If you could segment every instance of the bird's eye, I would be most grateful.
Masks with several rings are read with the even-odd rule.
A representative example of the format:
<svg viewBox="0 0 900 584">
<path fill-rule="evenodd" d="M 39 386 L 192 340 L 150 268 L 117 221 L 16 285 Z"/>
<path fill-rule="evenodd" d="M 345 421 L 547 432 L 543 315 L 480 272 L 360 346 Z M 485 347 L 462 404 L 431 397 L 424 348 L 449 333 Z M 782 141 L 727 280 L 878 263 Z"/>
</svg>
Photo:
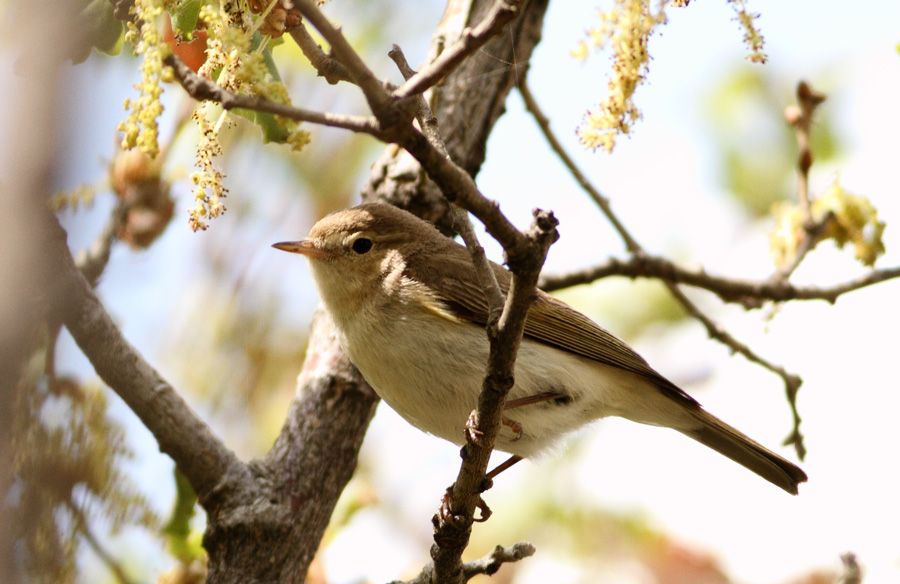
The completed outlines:
<svg viewBox="0 0 900 584">
<path fill-rule="evenodd" d="M 372 248 L 373 244 L 372 240 L 367 238 L 360 237 L 352 243 L 352 247 L 353 251 L 360 255 L 368 252 Z"/>
</svg>

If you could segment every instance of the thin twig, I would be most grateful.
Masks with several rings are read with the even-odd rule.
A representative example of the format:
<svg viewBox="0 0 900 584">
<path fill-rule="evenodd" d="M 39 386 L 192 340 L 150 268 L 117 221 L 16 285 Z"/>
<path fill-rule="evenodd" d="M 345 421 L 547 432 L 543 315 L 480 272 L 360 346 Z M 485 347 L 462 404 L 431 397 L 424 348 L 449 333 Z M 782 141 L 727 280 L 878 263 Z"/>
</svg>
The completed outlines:
<svg viewBox="0 0 900 584">
<path fill-rule="evenodd" d="M 325 53 L 308 31 L 302 21 L 299 25 L 287 31 L 294 40 L 312 66 L 316 69 L 318 75 L 322 77 L 330 84 L 334 85 L 341 81 L 352 82 L 352 78 L 344 65 L 332 56 Z"/>
<path fill-rule="evenodd" d="M 532 544 L 525 542 L 515 543 L 512 547 L 506 548 L 498 545 L 492 552 L 478 559 L 463 564 L 463 577 L 465 582 L 478 575 L 494 575 L 504 563 L 513 563 L 534 555 L 536 550 Z M 428 563 L 415 578 L 404 582 L 394 581 L 388 584 L 432 584 L 434 576 L 434 564 Z"/>
<path fill-rule="evenodd" d="M 686 311 L 690 315 L 702 324 L 710 337 L 728 346 L 732 351 L 740 354 L 749 361 L 766 369 L 779 376 L 784 382 L 786 398 L 792 415 L 792 427 L 788 436 L 782 443 L 786 446 L 790 445 L 794 447 L 799 459 L 804 461 L 806 453 L 804 438 L 800 430 L 801 419 L 796 402 L 797 393 L 802 383 L 802 379 L 798 376 L 771 362 L 759 355 L 745 344 L 739 341 L 700 310 L 684 293 L 676 284 L 667 281 L 663 281 L 672 295 Z"/>
<path fill-rule="evenodd" d="M 191 97 L 198 100 L 210 100 L 218 103 L 225 109 L 239 108 L 270 113 L 290 119 L 369 134 L 380 139 L 384 136 L 375 118 L 313 111 L 275 102 L 256 96 L 234 93 L 219 86 L 211 80 L 199 76 L 174 54 L 170 54 L 164 60 L 165 65 L 171 67 L 177 80 Z"/>
<path fill-rule="evenodd" d="M 783 302 L 793 300 L 822 300 L 833 303 L 843 294 L 896 278 L 900 278 L 900 266 L 896 267 L 873 270 L 857 278 L 828 286 L 799 286 L 788 281 L 768 279 L 757 281 L 729 278 L 708 273 L 702 269 L 693 270 L 681 267 L 663 257 L 644 254 L 638 254 L 625 259 L 612 258 L 598 265 L 561 274 L 542 276 L 539 286 L 542 290 L 553 291 L 596 281 L 611 276 L 622 276 L 632 278 L 653 278 L 703 289 L 715 293 L 722 301 L 737 303 L 747 308 L 758 308 L 766 301 Z"/>
<path fill-rule="evenodd" d="M 467 562 L 464 566 L 465 577 L 469 579 L 479 574 L 492 575 L 497 572 L 504 563 L 516 562 L 522 559 L 532 556 L 536 550 L 532 544 L 525 542 L 521 542 L 516 544 L 510 548 L 505 548 L 499 545 L 490 553 L 477 560 Z"/>
<path fill-rule="evenodd" d="M 475 52 L 494 36 L 508 23 L 514 19 L 522 4 L 522 0 L 497 0 L 488 15 L 473 28 L 463 30 L 458 40 L 443 51 L 440 56 L 394 91 L 394 96 L 401 99 L 413 96 L 424 92 L 441 81 L 451 72 L 467 57 Z"/>
<path fill-rule="evenodd" d="M 793 419 L 792 430 L 786 441 L 794 446 L 801 460 L 805 455 L 802 435 L 799 430 L 800 419 L 796 405 L 796 395 L 802 380 L 796 375 L 791 373 L 758 355 L 719 326 L 693 303 L 673 281 L 662 280 L 672 295 L 687 312 L 705 327 L 710 337 L 718 341 L 753 362 L 776 374 L 783 380 Z M 550 128 L 546 116 L 541 112 L 523 77 L 518 86 L 526 102 L 526 106 L 535 118 L 545 138 L 582 187 L 598 205 L 603 213 L 619 234 L 629 251 L 639 259 L 645 256 L 645 251 L 613 212 L 608 200 L 591 184 L 566 152 Z"/>
<path fill-rule="evenodd" d="M 126 205 L 122 203 L 117 203 L 102 231 L 88 248 L 79 252 L 75 262 L 78 268 L 91 285 L 95 286 L 105 268 L 108 263 L 113 243 L 118 239 L 118 233 L 127 213 Z"/>
<path fill-rule="evenodd" d="M 551 129 L 549 120 L 537 103 L 527 84 L 527 79 L 523 76 L 518 86 L 519 91 L 524 101 L 527 111 L 531 113 L 551 148 L 584 191 L 603 212 L 630 252 L 635 253 L 641 250 L 641 247 L 624 226 L 612 210 L 610 201 L 589 180 L 566 151 Z"/>
<path fill-rule="evenodd" d="M 814 91 L 805 81 L 801 81 L 796 88 L 797 105 L 789 106 L 784 113 L 785 121 L 794 128 L 799 151 L 797 161 L 797 197 L 803 216 L 803 236 L 790 262 L 776 271 L 772 276 L 773 281 L 789 279 L 815 245 L 819 236 L 833 217 L 830 213 L 820 220 L 814 218 L 812 212 L 812 198 L 809 191 L 809 173 L 814 160 L 810 140 L 813 116 L 818 106 L 825 102 L 826 96 Z"/>
<path fill-rule="evenodd" d="M 495 274 L 487 259 L 485 251 L 478 239 L 467 211 L 456 204 L 451 203 L 454 227 L 460 235 L 469 251 L 475 267 L 479 283 L 485 294 L 488 306 L 487 329 L 495 328 L 503 311 L 504 298 Z M 415 97 L 416 109 L 416 120 L 431 144 L 449 158 L 449 154 L 440 134 L 437 120 L 423 95 L 418 93 Z M 401 48 L 396 43 L 388 53 L 405 79 L 409 79 L 416 73 L 410 66 Z"/>
<path fill-rule="evenodd" d="M 414 97 L 414 102 L 416 105 L 415 116 L 421 130 L 433 145 L 441 150 L 445 155 L 449 156 L 445 145 L 440 135 L 438 121 L 424 96 L 420 94 Z M 388 54 L 391 59 L 395 62 L 404 79 L 408 79 L 415 75 L 416 71 L 412 69 L 399 45 L 394 44 Z"/>
<path fill-rule="evenodd" d="M 352 81 L 362 90 L 374 113 L 380 118 L 386 112 L 393 101 L 382 83 L 369 68 L 361 57 L 353 48 L 346 39 L 339 28 L 333 25 L 321 11 L 313 0 L 294 0 L 296 6 L 307 21 L 311 23 L 328 42 L 336 58 L 341 62 Z"/>
</svg>

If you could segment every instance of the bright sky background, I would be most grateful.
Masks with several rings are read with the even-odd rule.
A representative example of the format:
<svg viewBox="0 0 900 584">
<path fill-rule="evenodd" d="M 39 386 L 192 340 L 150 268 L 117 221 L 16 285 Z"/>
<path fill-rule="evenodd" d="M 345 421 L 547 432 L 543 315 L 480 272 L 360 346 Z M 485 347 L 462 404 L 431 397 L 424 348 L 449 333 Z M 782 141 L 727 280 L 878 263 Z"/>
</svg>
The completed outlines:
<svg viewBox="0 0 900 584">
<path fill-rule="evenodd" d="M 700 549 L 712 550 L 741 583 L 784 582 L 815 567 L 837 567 L 840 552 L 855 551 L 866 570 L 868 584 L 900 582 L 898 538 L 900 477 L 892 447 L 900 442 L 898 383 L 894 369 L 900 320 L 896 306 L 898 282 L 843 297 L 834 308 L 823 303 L 789 304 L 767 323 L 764 313 L 721 308 L 699 296 L 723 325 L 764 355 L 805 377 L 800 403 L 810 456 L 803 465 L 811 480 L 792 498 L 731 462 L 671 432 L 610 419 L 585 431 L 577 469 L 562 476 L 548 474 L 549 460 L 524 463 L 504 474 L 486 498 L 498 516 L 512 514 L 536 481 L 547 481 L 561 500 L 640 512 L 657 528 Z M 652 251 L 672 252 L 719 273 L 760 277 L 771 271 L 765 224 L 747 223 L 722 191 L 702 107 L 715 82 L 743 60 L 742 34 L 724 0 L 695 0 L 688 9 L 671 11 L 671 21 L 649 45 L 653 60 L 648 84 L 638 90 L 637 102 L 645 118 L 611 156 L 580 151 L 573 133 L 584 111 L 600 99 L 605 87 L 606 56 L 596 54 L 584 65 L 567 55 L 582 31 L 594 23 L 596 2 L 553 2 L 530 72 L 532 88 L 556 130 L 637 237 Z M 900 264 L 896 138 L 900 133 L 900 56 L 893 50 L 900 38 L 900 2 L 750 1 L 767 42 L 771 73 L 792 83 L 803 78 L 828 94 L 846 156 L 826 167 L 813 167 L 813 188 L 823 188 L 838 172 L 848 190 L 869 196 L 887 222 L 885 266 Z M 562 240 L 551 249 L 548 272 L 594 264 L 623 249 L 598 212 L 548 152 L 515 93 L 489 144 L 488 161 L 478 181 L 483 191 L 502 202 L 504 211 L 524 227 L 534 206 L 552 207 L 561 221 Z M 779 380 L 706 339 L 696 323 L 674 327 L 662 327 L 636 341 L 636 348 L 664 374 L 687 379 L 700 372 L 702 381 L 687 386 L 711 411 L 773 448 L 789 430 L 789 415 Z M 136 254 L 117 247 L 101 287 L 111 313 L 121 316 L 125 334 L 171 377 L 157 358 L 169 332 L 158 317 L 180 301 L 193 267 L 180 260 L 194 237 L 179 216 L 150 254 Z M 456 448 L 417 432 L 382 405 L 364 446 L 376 482 L 424 538 L 439 495 L 459 466 Z M 90 80 L 71 70 L 76 107 L 63 175 L 69 187 L 98 178 L 98 161 L 109 154 L 112 133 L 133 72 L 127 60 L 113 60 L 96 69 Z M 326 566 L 334 584 L 355 582 L 364 577 L 383 582 L 427 558 L 420 541 L 389 537 L 391 520 L 375 511 L 363 513 L 326 554 Z M 313 220 L 300 209 L 287 213 L 295 224 L 265 228 L 255 269 L 283 270 L 301 323 L 317 303 L 305 265 L 271 252 L 267 243 L 303 234 Z M 165 510 L 172 495 L 169 465 L 145 430 L 131 422 L 139 456 L 138 479 Z M 845 254 L 817 250 L 797 276 L 803 282 L 829 283 L 860 272 Z M 561 557 L 540 552 L 525 564 L 530 582 L 590 582 Z M 105 218 L 96 212 L 97 223 L 72 235 L 75 248 L 87 245 Z M 425 44 L 406 46 L 411 63 L 423 59 Z M 63 365 L 84 368 L 72 349 L 63 355 Z M 440 15 L 439 1 L 426 3 L 434 22 Z M 335 0 L 327 8 L 334 15 L 348 8 Z M 360 555 L 362 537 L 370 556 Z M 114 410 L 129 418 L 118 401 Z"/>
</svg>

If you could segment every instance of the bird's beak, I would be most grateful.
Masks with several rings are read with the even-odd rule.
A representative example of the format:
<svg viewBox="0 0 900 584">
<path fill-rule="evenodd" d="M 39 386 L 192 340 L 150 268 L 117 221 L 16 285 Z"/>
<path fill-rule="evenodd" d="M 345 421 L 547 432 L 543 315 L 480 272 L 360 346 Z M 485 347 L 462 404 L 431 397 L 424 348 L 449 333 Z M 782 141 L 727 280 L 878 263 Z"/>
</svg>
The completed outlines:
<svg viewBox="0 0 900 584">
<path fill-rule="evenodd" d="M 330 253 L 318 247 L 311 240 L 303 240 L 299 241 L 292 241 L 275 243 L 271 246 L 282 251 L 301 254 L 313 259 L 326 259 L 332 256 Z"/>
</svg>

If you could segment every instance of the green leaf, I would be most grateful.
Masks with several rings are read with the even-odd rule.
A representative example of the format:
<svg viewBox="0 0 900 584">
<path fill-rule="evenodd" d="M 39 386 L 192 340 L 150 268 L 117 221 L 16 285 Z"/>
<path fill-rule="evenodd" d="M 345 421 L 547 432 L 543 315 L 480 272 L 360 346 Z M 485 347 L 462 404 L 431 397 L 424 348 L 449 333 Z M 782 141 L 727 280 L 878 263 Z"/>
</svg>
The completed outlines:
<svg viewBox="0 0 900 584">
<path fill-rule="evenodd" d="M 176 497 L 172 512 L 163 530 L 171 554 L 181 561 L 186 563 L 195 558 L 203 557 L 205 552 L 197 544 L 191 530 L 190 522 L 194 515 L 197 497 L 193 489 L 187 479 L 176 467 L 173 472 L 176 489 Z"/>
<path fill-rule="evenodd" d="M 275 63 L 269 45 L 263 51 L 264 60 L 267 67 L 267 69 L 272 76 L 274 80 L 281 81 L 280 74 Z"/>
<path fill-rule="evenodd" d="M 190 37 L 197 25 L 200 9 L 203 3 L 203 0 L 179 0 L 174 8 L 171 12 L 171 19 L 173 28 L 179 36 L 186 38 Z"/>
<path fill-rule="evenodd" d="M 273 114 L 241 109 L 233 109 L 233 113 L 251 121 L 259 126 L 262 130 L 264 142 L 285 143 L 290 133 L 278 122 Z M 270 47 L 268 44 L 262 52 L 267 69 L 272 78 L 277 81 L 281 81 L 280 75 L 271 53 Z M 255 33 L 252 40 L 251 47 L 251 51 L 255 49 L 263 39 L 261 34 Z"/>
<path fill-rule="evenodd" d="M 289 134 L 287 130 L 278 122 L 273 114 L 237 108 L 230 112 L 249 120 L 259 126 L 263 134 L 263 141 L 266 143 L 272 142 L 279 143 L 286 143 Z"/>
<path fill-rule="evenodd" d="M 72 56 L 74 63 L 80 63 L 89 56 L 92 47 L 107 54 L 117 54 L 121 49 L 124 28 L 122 22 L 115 17 L 113 3 L 108 0 L 89 0 L 81 11 L 78 17 L 78 28 L 83 31 L 83 43 L 73 49 Z"/>
</svg>

